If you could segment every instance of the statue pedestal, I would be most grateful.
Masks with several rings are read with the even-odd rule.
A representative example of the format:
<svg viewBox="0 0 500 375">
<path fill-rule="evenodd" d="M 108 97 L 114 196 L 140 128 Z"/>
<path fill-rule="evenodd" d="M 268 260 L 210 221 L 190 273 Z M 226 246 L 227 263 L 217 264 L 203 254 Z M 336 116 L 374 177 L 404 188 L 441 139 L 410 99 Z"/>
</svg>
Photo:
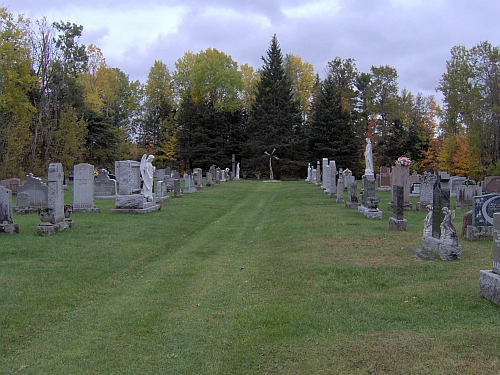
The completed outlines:
<svg viewBox="0 0 500 375">
<path fill-rule="evenodd" d="M 432 237 L 428 236 L 424 236 L 422 239 L 422 248 L 427 251 L 437 255 L 443 260 L 460 260 L 462 252 L 462 246 L 458 245 L 457 241 L 451 240 L 447 240 L 439 239 Z"/>
</svg>

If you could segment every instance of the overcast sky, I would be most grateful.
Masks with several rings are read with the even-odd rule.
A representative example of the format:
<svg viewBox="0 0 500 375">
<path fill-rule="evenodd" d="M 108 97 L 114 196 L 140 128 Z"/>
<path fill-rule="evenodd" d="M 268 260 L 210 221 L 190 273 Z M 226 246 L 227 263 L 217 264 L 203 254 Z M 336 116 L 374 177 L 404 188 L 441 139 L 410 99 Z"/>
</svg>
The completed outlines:
<svg viewBox="0 0 500 375">
<path fill-rule="evenodd" d="M 470 48 L 483 41 L 488 41 L 495 46 L 500 46 L 500 0 L 328 0 L 310 1 L 302 0 L 120 0 L 0 0 L 0 4 L 16 15 L 20 13 L 33 20 L 45 17 L 50 21 L 72 22 L 83 26 L 82 43 L 100 47 L 109 66 L 119 68 L 133 80 L 139 79 L 143 84 L 155 59 L 163 61 L 172 72 L 175 68 L 174 62 L 187 51 L 198 52 L 212 47 L 229 55 L 239 64 L 248 63 L 256 68 L 261 67 L 272 36 L 276 33 L 283 54 L 292 53 L 313 64 L 317 73 L 322 74 L 327 63 L 337 57 L 355 59 L 358 71 L 369 72 L 371 66 L 390 65 L 399 72 L 399 89 L 405 88 L 415 94 L 434 95 L 439 99 L 435 89 L 450 57 L 450 51 L 453 46 L 460 45 Z"/>
</svg>

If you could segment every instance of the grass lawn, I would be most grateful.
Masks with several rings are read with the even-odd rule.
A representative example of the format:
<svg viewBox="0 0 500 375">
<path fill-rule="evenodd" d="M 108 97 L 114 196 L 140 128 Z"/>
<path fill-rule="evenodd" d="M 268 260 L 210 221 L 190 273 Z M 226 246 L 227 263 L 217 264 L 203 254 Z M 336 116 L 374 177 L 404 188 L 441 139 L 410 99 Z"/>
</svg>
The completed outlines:
<svg viewBox="0 0 500 375">
<path fill-rule="evenodd" d="M 73 213 L 75 228 L 45 238 L 35 234 L 38 215 L 13 215 L 21 234 L 0 236 L 0 374 L 410 374 L 471 374 L 500 373 L 500 308 L 479 296 L 479 270 L 492 268 L 492 241 L 473 243 L 460 239 L 463 250 L 462 261 L 422 261 L 409 249 L 420 246 L 425 212 L 405 211 L 409 231 L 397 232 L 388 230 L 390 192 L 378 192 L 384 214 L 383 220 L 371 220 L 328 197 L 320 188 L 302 181 L 270 183 L 242 180 L 223 183 L 183 197 L 164 202 L 162 210 L 143 215 L 110 214 L 114 200 L 95 200 L 102 213 Z M 458 210 L 454 225 L 460 233 L 463 210 Z M 71 190 L 64 199 L 71 204 Z"/>
</svg>

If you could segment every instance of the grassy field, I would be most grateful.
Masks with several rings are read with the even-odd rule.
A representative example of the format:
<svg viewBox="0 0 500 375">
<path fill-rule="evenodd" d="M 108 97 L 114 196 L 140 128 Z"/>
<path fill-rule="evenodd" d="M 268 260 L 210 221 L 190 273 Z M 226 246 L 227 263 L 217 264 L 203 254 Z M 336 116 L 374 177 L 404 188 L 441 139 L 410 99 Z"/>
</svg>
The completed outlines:
<svg viewBox="0 0 500 375">
<path fill-rule="evenodd" d="M 36 236 L 35 228 L 39 221 L 36 215 L 14 215 L 14 221 L 20 225 L 21 234 L 0 236 L 0 374 L 423 374 L 469 374 L 500 373 L 500 308 L 479 296 L 479 270 L 492 268 L 492 241 L 473 243 L 460 239 L 463 248 L 462 261 L 422 261 L 409 249 L 420 246 L 425 212 L 405 212 L 409 231 L 397 232 L 388 230 L 390 193 L 378 193 L 385 218 L 373 221 L 327 197 L 320 188 L 302 181 L 270 183 L 243 180 L 223 183 L 163 204 L 162 210 L 144 215 L 110 214 L 113 200 L 95 200 L 101 214 L 73 214 L 75 228 L 47 237 Z M 459 232 L 464 210 L 458 210 L 454 224 Z M 64 199 L 71 204 L 71 190 Z"/>
</svg>

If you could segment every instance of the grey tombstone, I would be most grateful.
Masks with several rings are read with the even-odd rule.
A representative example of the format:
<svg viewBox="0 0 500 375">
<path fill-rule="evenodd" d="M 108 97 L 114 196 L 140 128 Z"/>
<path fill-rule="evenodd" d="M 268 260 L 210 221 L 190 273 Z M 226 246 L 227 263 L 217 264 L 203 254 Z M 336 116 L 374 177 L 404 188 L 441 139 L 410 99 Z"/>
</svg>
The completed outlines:
<svg viewBox="0 0 500 375">
<path fill-rule="evenodd" d="M 12 194 L 16 195 L 18 189 L 21 184 L 21 182 L 19 178 L 9 178 L 11 179 L 1 180 L 0 179 L 0 184 L 10 190 Z"/>
<path fill-rule="evenodd" d="M 36 227 L 36 233 L 44 236 L 51 235 L 65 229 L 73 227 L 73 221 L 70 220 L 66 221 L 65 218 L 64 193 L 63 184 L 64 175 L 63 168 L 61 163 L 50 163 L 48 168 L 47 181 L 47 206 L 39 209 L 39 213 L 38 215 L 42 223 Z"/>
<path fill-rule="evenodd" d="M 355 182 L 355 178 L 350 170 L 346 168 L 343 173 L 344 175 L 344 190 L 347 190 L 349 185 L 354 182 Z"/>
<path fill-rule="evenodd" d="M 12 212 L 12 191 L 4 186 L 0 186 L 0 233 L 9 233 L 7 234 L 19 233 L 19 224 L 13 223 Z"/>
<path fill-rule="evenodd" d="M 307 178 L 305 180 L 306 182 L 310 182 L 311 180 L 311 167 L 310 163 L 308 163 L 307 174 Z"/>
<path fill-rule="evenodd" d="M 336 202 L 339 203 L 344 203 L 344 177 L 343 170 L 341 167 L 339 170 L 339 176 L 337 186 L 337 197 Z"/>
<path fill-rule="evenodd" d="M 426 211 L 426 207 L 429 205 L 433 206 L 433 194 L 434 184 L 437 179 L 433 176 L 428 176 L 423 179 L 420 185 L 420 199 L 418 203 L 417 201 L 416 207 L 417 211 Z"/>
<path fill-rule="evenodd" d="M 115 198 L 117 191 L 117 183 L 115 179 L 111 179 L 107 171 L 102 171 L 94 178 L 94 198 Z"/>
<path fill-rule="evenodd" d="M 321 184 L 321 180 L 322 172 L 324 172 L 321 168 L 321 162 L 319 161 L 317 161 L 316 176 L 315 182 L 316 186 L 320 186 Z"/>
<path fill-rule="evenodd" d="M 380 166 L 379 182 L 379 186 L 378 190 L 381 191 L 390 191 L 391 187 L 391 175 L 390 168 L 388 167 L 382 166 L 381 168 Z"/>
<path fill-rule="evenodd" d="M 456 189 L 456 195 L 457 199 L 455 204 L 455 208 L 460 209 L 472 208 L 475 196 L 482 196 L 482 190 L 481 186 L 477 185 L 459 185 Z"/>
<path fill-rule="evenodd" d="M 122 161 L 115 161 L 115 172 L 118 185 L 118 195 L 128 195 L 140 193 L 141 187 L 140 162 L 136 161 L 128 160 Z"/>
<path fill-rule="evenodd" d="M 203 188 L 202 179 L 203 172 L 201 168 L 197 168 L 193 169 L 193 174 L 194 184 L 197 190 L 199 190 Z"/>
<path fill-rule="evenodd" d="M 30 202 L 29 206 L 32 207 L 37 207 L 35 208 L 46 206 L 47 202 L 47 197 L 48 189 L 46 184 L 42 182 L 41 178 L 34 177 L 31 173 L 26 176 L 26 179 L 18 189 L 18 193 L 28 193 L 29 195 Z"/>
<path fill-rule="evenodd" d="M 403 186 L 404 192 L 404 210 L 412 210 L 412 205 L 410 202 L 410 195 L 409 172 L 409 166 L 396 165 L 392 167 L 391 178 L 391 186 L 395 185 L 399 185 Z M 394 201 L 394 196 L 391 195 L 391 203 L 390 202 L 387 209 L 392 210 L 392 205 Z M 391 194 L 394 192 L 391 190 Z"/>
<path fill-rule="evenodd" d="M 420 194 L 421 182 L 415 183 L 411 183 L 410 188 L 410 197 L 420 197 Z"/>
<path fill-rule="evenodd" d="M 99 212 L 99 209 L 94 206 L 94 166 L 86 163 L 82 163 L 74 166 L 73 169 L 73 212 Z"/>
<path fill-rule="evenodd" d="M 336 189 L 337 191 L 336 184 L 337 173 L 336 162 L 333 160 L 331 160 L 329 166 L 329 179 L 330 177 L 329 187 L 330 191 L 329 192 L 329 198 L 336 198 L 337 194 Z"/>
<path fill-rule="evenodd" d="M 22 192 L 17 194 L 17 208 L 22 209 L 29 209 L 30 205 L 30 200 L 29 193 L 27 192 Z"/>
<path fill-rule="evenodd" d="M 165 169 L 157 169 L 156 171 L 155 169 L 155 173 L 157 181 L 166 181 L 164 180 L 168 177 L 165 172 Z"/>
<path fill-rule="evenodd" d="M 196 188 L 194 185 L 193 175 L 190 173 L 185 173 L 184 176 L 184 186 L 183 193 L 188 194 L 190 194 L 196 192 Z"/>
<path fill-rule="evenodd" d="M 374 175 L 364 175 L 362 181 L 363 189 L 362 200 L 362 204 L 358 208 L 358 212 L 362 213 L 365 216 L 372 219 L 382 219 L 383 213 L 378 209 L 378 205 L 380 202 L 380 200 L 375 194 L 376 187 L 375 186 L 376 183 Z"/>
<path fill-rule="evenodd" d="M 449 190 L 451 195 L 451 178 L 447 171 L 441 171 L 437 173 L 440 178 L 441 182 L 441 186 L 445 189 Z"/>
<path fill-rule="evenodd" d="M 110 210 L 112 213 L 131 214 L 143 214 L 155 211 L 159 209 L 159 207 L 156 203 L 156 193 L 152 195 L 152 199 L 149 199 L 142 194 L 141 189 L 141 181 L 140 162 L 129 160 L 122 161 L 115 161 L 115 173 L 118 184 L 118 193 L 115 197 L 115 208 Z"/>
<path fill-rule="evenodd" d="M 207 172 L 206 175 L 206 186 L 208 186 L 209 187 L 213 185 L 213 177 L 212 172 Z"/>
<path fill-rule="evenodd" d="M 483 192 L 483 193 L 487 194 L 492 193 L 500 193 L 500 176 L 488 176 L 487 178 L 486 176 L 482 184 Z"/>
<path fill-rule="evenodd" d="M 217 167 L 215 170 L 215 176 L 216 184 L 220 183 L 221 181 L 221 176 L 222 172 L 221 168 Z"/>
<path fill-rule="evenodd" d="M 235 154 L 232 154 L 232 159 L 231 157 L 232 163 L 232 173 L 233 179 L 236 174 L 236 165 Z"/>
<path fill-rule="evenodd" d="M 346 203 L 346 208 L 351 209 L 357 209 L 359 204 L 358 201 L 358 187 L 356 182 L 355 181 L 348 184 L 348 200 Z"/>
<path fill-rule="evenodd" d="M 165 181 L 156 181 L 156 202 L 160 203 L 165 201 L 169 199 L 169 197 L 167 194 L 167 189 L 166 187 L 167 185 Z"/>
<path fill-rule="evenodd" d="M 493 263 L 492 270 L 480 270 L 480 295 L 500 306 L 500 213 L 495 213 L 494 215 L 493 244 Z"/>
<path fill-rule="evenodd" d="M 466 178 L 464 177 L 455 176 L 450 178 L 450 193 L 451 197 L 457 197 L 457 188 L 465 184 Z"/>
<path fill-rule="evenodd" d="M 328 170 L 329 162 L 328 158 L 323 158 L 322 161 L 322 172 L 323 170 L 321 186 L 324 190 L 326 188 L 327 182 L 329 178 L 328 174 Z"/>
<path fill-rule="evenodd" d="M 393 185 L 393 195 L 394 199 L 393 212 L 394 216 L 389 219 L 389 228 L 392 230 L 407 230 L 408 225 L 407 221 L 404 217 L 404 187 L 400 185 Z"/>
<path fill-rule="evenodd" d="M 174 198 L 178 198 L 182 197 L 180 185 L 180 179 L 178 178 L 174 178 L 173 181 L 173 196 Z"/>
</svg>

